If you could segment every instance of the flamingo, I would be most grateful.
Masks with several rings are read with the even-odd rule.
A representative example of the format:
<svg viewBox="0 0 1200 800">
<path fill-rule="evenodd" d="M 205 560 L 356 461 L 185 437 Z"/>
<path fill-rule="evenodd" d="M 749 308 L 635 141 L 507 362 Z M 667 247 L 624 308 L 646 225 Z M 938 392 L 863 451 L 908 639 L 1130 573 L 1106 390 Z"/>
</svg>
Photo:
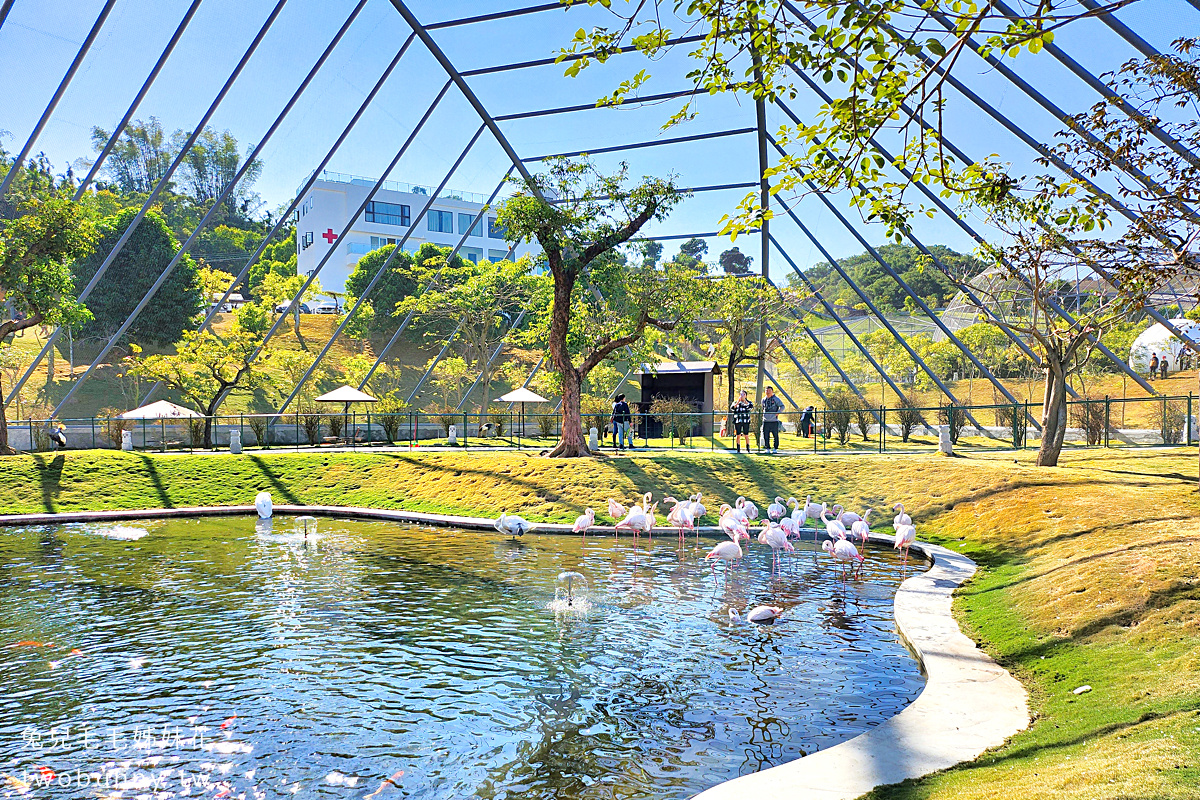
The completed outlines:
<svg viewBox="0 0 1200 800">
<path fill-rule="evenodd" d="M 715 545 L 705 557 L 705 560 L 713 560 L 712 570 L 715 578 L 715 566 L 716 560 L 721 560 L 727 562 L 727 568 L 735 561 L 740 560 L 744 554 L 739 544 L 735 541 L 723 541 Z"/>
<path fill-rule="evenodd" d="M 822 543 L 822 548 L 836 561 L 842 565 L 842 579 L 846 578 L 846 565 L 853 563 L 855 572 L 861 569 L 864 557 L 850 541 L 844 539 L 827 540 Z"/>
<path fill-rule="evenodd" d="M 783 503 L 783 499 L 777 495 L 772 503 L 768 506 L 767 511 L 768 518 L 774 522 L 778 522 L 788 513 L 787 508 Z"/>
<path fill-rule="evenodd" d="M 614 523 L 619 521 L 624 518 L 628 510 L 623 504 L 613 499 L 608 499 L 608 510 L 609 516 L 613 519 Z"/>
<path fill-rule="evenodd" d="M 625 517 L 614 526 L 614 529 L 618 531 L 623 528 L 635 532 L 635 535 L 645 529 L 647 519 L 646 514 L 641 507 L 634 505 L 628 512 Z"/>
<path fill-rule="evenodd" d="M 779 525 L 771 524 L 762 528 L 758 537 L 759 543 L 771 547 L 773 558 L 773 568 L 778 567 L 779 550 L 784 550 L 788 552 L 794 552 L 794 548 L 788 540 L 786 534 Z"/>
<path fill-rule="evenodd" d="M 850 528 L 853 523 L 863 519 L 860 515 L 854 512 L 846 511 L 841 504 L 834 505 L 834 516 L 842 522 L 843 526 Z"/>
<path fill-rule="evenodd" d="M 852 524 L 851 531 L 852 535 L 856 538 L 861 538 L 864 546 L 869 540 L 870 531 L 869 527 L 868 518 L 874 509 L 868 508 L 864 513 L 862 519 L 856 521 Z"/>
<path fill-rule="evenodd" d="M 690 529 L 694 530 L 694 521 L 691 510 L 691 500 L 684 504 L 672 497 L 666 497 L 663 502 L 671 502 L 675 503 L 667 517 L 668 524 L 677 528 L 681 539 L 684 537 L 683 529 Z"/>
<path fill-rule="evenodd" d="M 903 525 L 913 525 L 912 518 L 906 513 L 902 503 L 897 503 L 893 506 L 893 510 L 899 510 L 893 521 L 893 526 L 897 528 Z"/>
<path fill-rule="evenodd" d="M 573 527 L 573 532 L 581 532 L 586 536 L 587 530 L 595 524 L 595 511 L 591 508 L 587 508 L 584 513 L 575 520 Z"/>
<path fill-rule="evenodd" d="M 899 550 L 903 549 L 904 559 L 904 564 L 907 564 L 909 553 L 909 547 L 915 542 L 916 536 L 916 531 L 914 526 L 910 525 L 898 525 L 895 530 L 894 545 L 894 549 Z"/>
<path fill-rule="evenodd" d="M 784 517 L 780 522 L 780 527 L 788 538 L 800 539 L 801 535 L 801 531 L 799 523 L 793 517 Z"/>
<path fill-rule="evenodd" d="M 805 519 L 813 522 L 815 532 L 817 520 L 821 518 L 826 511 L 827 507 L 826 503 L 816 504 L 811 502 L 811 494 L 806 499 L 805 505 L 803 510 Z"/>
<path fill-rule="evenodd" d="M 645 518 L 643 530 L 652 538 L 652 531 L 656 524 L 656 511 L 659 503 L 655 502 L 644 509 Z"/>
<path fill-rule="evenodd" d="M 761 605 L 747 610 L 744 617 L 734 608 L 729 609 L 729 618 L 731 623 L 739 623 L 743 621 L 759 624 L 765 624 L 772 623 L 783 614 L 783 608 L 772 606 Z"/>
<path fill-rule="evenodd" d="M 701 503 L 702 497 L 702 493 L 697 493 L 691 501 L 691 508 L 693 520 L 697 522 L 701 521 L 706 514 L 707 510 L 705 506 Z"/>
<path fill-rule="evenodd" d="M 522 536 L 531 529 L 531 524 L 519 516 L 511 515 L 502 512 L 499 518 L 494 521 L 493 524 L 496 530 L 502 533 L 508 534 L 514 538 Z"/>
<path fill-rule="evenodd" d="M 844 540 L 847 535 L 847 530 L 839 519 L 826 519 L 826 515 L 830 512 L 826 510 L 821 513 L 821 520 L 826 524 L 826 532 L 830 539 Z"/>
<path fill-rule="evenodd" d="M 758 507 L 751 501 L 746 499 L 745 497 L 739 496 L 735 502 L 735 506 L 746 516 L 747 521 L 757 519 L 759 515 Z"/>
<path fill-rule="evenodd" d="M 728 504 L 722 504 L 719 511 L 720 515 L 719 525 L 724 532 L 735 542 L 740 538 L 749 539 L 747 528 L 744 516 L 739 516 L 736 509 L 732 509 Z"/>
</svg>

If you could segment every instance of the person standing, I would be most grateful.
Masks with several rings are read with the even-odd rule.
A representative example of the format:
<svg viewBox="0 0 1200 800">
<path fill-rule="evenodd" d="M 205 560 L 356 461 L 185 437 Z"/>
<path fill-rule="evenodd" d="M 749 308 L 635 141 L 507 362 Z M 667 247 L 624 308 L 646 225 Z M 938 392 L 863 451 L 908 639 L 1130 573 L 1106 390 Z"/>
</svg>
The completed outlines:
<svg viewBox="0 0 1200 800">
<path fill-rule="evenodd" d="M 815 411 L 815 407 L 811 405 L 804 409 L 800 417 L 799 426 L 801 434 L 806 438 L 810 437 L 814 421 Z"/>
<path fill-rule="evenodd" d="M 1152 382 L 1156 376 L 1159 365 L 1159 361 L 1157 353 L 1152 353 L 1149 363 L 1149 378 Z"/>
<path fill-rule="evenodd" d="M 631 412 L 625 394 L 618 394 L 614 403 L 612 422 L 614 430 L 615 446 L 622 451 L 625 447 L 625 441 L 628 436 L 630 448 L 634 445 L 630 432 Z"/>
<path fill-rule="evenodd" d="M 1165 380 L 1168 374 L 1169 362 L 1168 356 L 1165 352 L 1160 362 L 1160 377 Z"/>
<path fill-rule="evenodd" d="M 741 439 L 745 437 L 747 454 L 752 451 L 749 441 L 752 412 L 754 407 L 752 402 L 748 400 L 747 390 L 741 390 L 738 399 L 730 408 L 730 415 L 733 421 L 735 445 L 737 452 L 741 453 Z"/>
<path fill-rule="evenodd" d="M 773 387 L 766 386 L 766 396 L 762 403 L 763 419 L 763 444 L 768 452 L 778 453 L 779 447 L 779 438 L 780 422 L 778 416 L 784 409 L 784 404 L 774 393 Z"/>
</svg>

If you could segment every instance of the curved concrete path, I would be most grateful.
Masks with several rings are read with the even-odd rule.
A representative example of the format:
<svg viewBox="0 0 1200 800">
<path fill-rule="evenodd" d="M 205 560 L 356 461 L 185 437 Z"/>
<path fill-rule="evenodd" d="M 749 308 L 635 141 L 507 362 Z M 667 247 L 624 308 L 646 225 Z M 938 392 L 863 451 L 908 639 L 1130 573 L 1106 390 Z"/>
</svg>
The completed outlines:
<svg viewBox="0 0 1200 800">
<path fill-rule="evenodd" d="M 895 716 L 851 740 L 782 765 L 727 781 L 699 794 L 694 800 L 850 800 L 878 786 L 921 776 L 968 761 L 997 746 L 1028 725 L 1027 695 L 1022 685 L 962 633 L 952 615 L 952 592 L 975 574 L 975 562 L 941 546 L 917 543 L 910 550 L 934 563 L 931 568 L 902 582 L 894 599 L 896 627 L 917 656 L 928 682 L 916 700 Z M 0 516 L 0 526 L 35 525 L 81 522 L 257 514 L 253 506 L 157 509 L 10 515 Z M 275 513 L 379 520 L 474 529 L 493 529 L 491 519 L 352 507 L 276 505 Z M 536 524 L 534 532 L 570 533 L 570 524 Z M 871 535 L 872 544 L 892 545 L 890 536 Z M 662 534 L 676 534 L 674 528 L 660 528 Z M 719 532 L 718 528 L 703 527 L 702 532 Z"/>
</svg>

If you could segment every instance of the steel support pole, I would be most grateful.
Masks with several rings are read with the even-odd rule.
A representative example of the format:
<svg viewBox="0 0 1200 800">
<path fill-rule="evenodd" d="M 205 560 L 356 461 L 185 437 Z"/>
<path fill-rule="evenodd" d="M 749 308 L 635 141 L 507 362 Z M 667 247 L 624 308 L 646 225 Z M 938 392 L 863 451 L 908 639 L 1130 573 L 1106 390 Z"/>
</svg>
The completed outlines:
<svg viewBox="0 0 1200 800">
<path fill-rule="evenodd" d="M 748 127 L 709 133 L 653 140 L 620 145 L 569 152 L 542 155 L 522 159 L 527 163 L 537 162 L 554 158 L 563 158 L 621 152 L 646 148 L 713 139 L 746 134 L 755 132 L 758 128 Z"/>
<path fill-rule="evenodd" d="M 107 0 L 98 16 L 44 111 L 20 152 L 14 159 L 0 187 L 0 199 L 4 198 L 20 170 L 21 165 L 28 156 L 95 40 L 115 4 L 116 0 Z M 5 19 L 12 4 L 8 3 L 2 11 Z"/>
<path fill-rule="evenodd" d="M 461 321 L 446 341 L 436 357 L 435 357 L 419 380 L 406 400 L 406 405 L 411 404 L 417 393 L 426 380 L 432 373 L 436 366 L 444 356 L 449 347 L 460 331 L 463 323 Z"/>
<path fill-rule="evenodd" d="M 482 209 L 478 212 L 471 225 L 462 235 L 446 258 L 446 265 L 450 264 L 466 241 L 475 225 L 482 219 L 507 181 L 513 169 L 511 166 L 505 176 L 497 186 Z M 362 390 L 381 364 L 389 351 L 410 323 L 416 311 L 410 310 L 377 357 L 358 388 Z M 428 291 L 441 273 L 440 269 L 423 291 Z M 379 276 L 383 274 L 386 263 L 373 279 L 368 290 L 374 285 Z M 397 252 L 393 250 L 392 257 Z M 390 255 L 387 264 L 391 261 Z"/>
<path fill-rule="evenodd" d="M 804 367 L 786 345 L 781 340 L 780 346 L 789 357 L 800 372 L 803 375 L 819 398 L 824 402 L 826 398 L 824 393 L 819 386 Z"/>
<path fill-rule="evenodd" d="M 788 305 L 779 287 L 772 280 L 771 284 L 776 290 L 788 311 L 795 317 L 802 329 L 811 339 L 848 387 L 861 399 L 866 399 L 864 395 L 821 341 L 804 321 L 803 317 Z M 807 280 L 806 276 L 800 275 L 806 284 L 813 293 L 815 298 L 825 306 L 827 310 L 833 309 L 831 305 L 827 303 L 811 282 Z M 793 269 L 797 269 L 790 257 L 781 247 L 778 241 L 771 237 L 772 243 L 777 247 Z M 866 358 L 874 363 L 871 356 L 858 342 L 854 340 Z M 834 319 L 845 331 L 847 327 L 835 313 Z M 814 388 L 824 401 L 824 395 L 814 384 Z M 785 345 L 781 341 L 781 346 L 790 354 Z M 795 357 L 791 356 L 794 362 Z"/>
<path fill-rule="evenodd" d="M 0 6 L 0 27 L 1 29 L 10 12 L 15 0 L 3 0 L 3 2 Z"/>
<path fill-rule="evenodd" d="M 101 265 L 77 298 L 79 302 L 85 301 L 123 248 L 155 201 L 172 177 L 234 83 L 278 16 L 287 0 L 279 1 L 199 122 L 148 197 Z M 61 326 L 55 328 L 20 380 L 16 390 L 23 386 L 40 362 L 50 351 L 62 330 Z M 94 360 L 91 369 L 97 364 Z"/>
<path fill-rule="evenodd" d="M 182 35 L 190 23 L 202 0 L 193 0 L 180 23 L 145 81 L 122 118 L 114 128 L 112 133 L 77 189 L 73 199 L 78 201 L 89 186 L 120 137 L 172 53 Z"/>
<path fill-rule="evenodd" d="M 487 359 L 484 367 L 473 383 L 468 388 L 464 394 L 462 399 L 456 407 L 456 411 L 460 410 L 482 379 L 485 372 L 489 371 L 496 358 L 500 355 L 506 344 L 506 342 L 502 340 L 497 346 L 493 354 Z M 528 312 L 523 309 L 516 319 L 509 328 L 509 333 L 515 331 L 523 321 Z M 486 408 L 482 408 L 480 413 L 486 413 Z"/>
<path fill-rule="evenodd" d="M 760 94 L 755 99 L 756 130 L 758 165 L 759 199 L 761 216 L 760 225 L 760 261 L 761 275 L 766 282 L 770 280 L 769 267 L 770 240 L 769 224 L 770 185 L 767 173 L 770 166 L 767 144 L 766 117 L 766 106 L 765 97 Z M 757 357 L 758 364 L 756 382 L 755 408 L 760 410 L 764 388 L 764 380 L 767 337 L 767 326 L 765 320 L 760 324 Z M 751 53 L 756 81 L 761 82 L 762 77 L 760 60 L 757 51 L 752 48 Z"/>
<path fill-rule="evenodd" d="M 454 173 L 468 154 L 483 131 L 483 126 L 480 126 L 449 169 L 417 215 L 412 219 L 412 223 L 380 267 L 353 306 L 345 315 L 317 356 L 293 389 L 278 411 L 281 415 L 297 396 L 333 345 L 361 307 L 365 303 L 371 292 L 390 267 L 391 263 L 407 241 L 416 227 L 429 211 L 444 189 Z M 487 207 L 485 207 L 475 219 L 479 219 Z"/>
<path fill-rule="evenodd" d="M 764 369 L 764 374 L 766 378 L 787 400 L 796 410 L 802 410 L 793 399 L 770 371 Z"/>
</svg>

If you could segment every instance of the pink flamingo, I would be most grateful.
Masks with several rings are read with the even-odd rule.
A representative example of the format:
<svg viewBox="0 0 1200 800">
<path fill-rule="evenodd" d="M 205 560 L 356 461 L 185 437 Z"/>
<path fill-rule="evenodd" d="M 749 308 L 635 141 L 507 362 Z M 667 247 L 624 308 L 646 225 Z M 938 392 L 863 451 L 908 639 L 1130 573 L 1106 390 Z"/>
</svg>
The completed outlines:
<svg viewBox="0 0 1200 800">
<path fill-rule="evenodd" d="M 874 509 L 868 508 L 864 513 L 862 519 L 854 522 L 851 527 L 851 533 L 854 538 L 862 540 L 864 550 L 865 544 L 869 542 L 870 531 L 867 519 Z"/>
<path fill-rule="evenodd" d="M 587 508 L 584 513 L 575 520 L 573 527 L 573 532 L 582 532 L 585 537 L 587 530 L 595 524 L 595 511 L 591 508 Z"/>
<path fill-rule="evenodd" d="M 780 526 L 789 540 L 793 538 L 797 540 L 801 538 L 801 528 L 799 523 L 792 517 L 784 517 L 780 522 Z"/>
<path fill-rule="evenodd" d="M 903 549 L 904 559 L 904 565 L 908 563 L 909 547 L 916 541 L 916 531 L 914 525 L 898 525 L 896 529 L 894 540 L 894 549 L 899 550 Z"/>
<path fill-rule="evenodd" d="M 865 559 L 852 542 L 846 539 L 842 538 L 834 540 L 827 540 L 822 543 L 822 548 L 836 561 L 842 565 L 842 579 L 846 580 L 846 565 L 853 564 L 853 572 L 858 575 Z"/>
<path fill-rule="evenodd" d="M 743 557 L 744 553 L 737 541 L 723 541 L 715 545 L 705 557 L 705 560 L 713 560 L 712 569 L 715 581 L 715 568 L 716 560 L 721 560 L 727 562 L 727 569 L 733 562 L 738 561 Z"/>
<path fill-rule="evenodd" d="M 758 539 L 760 543 L 771 547 L 773 558 L 773 570 L 778 568 L 779 558 L 779 551 L 794 552 L 794 548 L 788 540 L 780 525 L 772 524 L 763 527 L 759 534 Z"/>
<path fill-rule="evenodd" d="M 772 606 L 761 605 L 747 610 L 744 616 L 740 615 L 736 609 L 732 608 L 729 609 L 729 618 L 731 623 L 739 623 L 743 621 L 760 624 L 772 623 L 783 614 L 783 608 Z"/>
</svg>

